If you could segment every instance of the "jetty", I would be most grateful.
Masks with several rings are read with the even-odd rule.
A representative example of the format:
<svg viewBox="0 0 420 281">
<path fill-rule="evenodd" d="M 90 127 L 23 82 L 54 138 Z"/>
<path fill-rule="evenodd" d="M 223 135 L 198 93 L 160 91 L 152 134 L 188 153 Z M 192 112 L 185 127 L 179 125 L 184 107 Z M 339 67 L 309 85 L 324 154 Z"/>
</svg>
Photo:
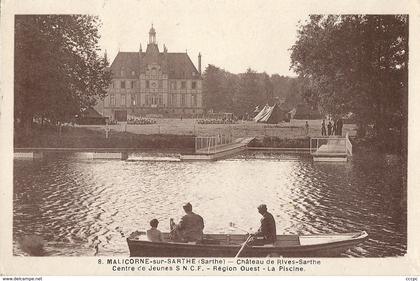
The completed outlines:
<svg viewBox="0 0 420 281">
<path fill-rule="evenodd" d="M 347 161 L 350 156 L 352 156 L 352 145 L 349 139 L 348 132 L 345 137 L 339 137 L 335 136 L 311 138 L 310 143 L 310 151 L 314 162 L 343 162 Z"/>
</svg>

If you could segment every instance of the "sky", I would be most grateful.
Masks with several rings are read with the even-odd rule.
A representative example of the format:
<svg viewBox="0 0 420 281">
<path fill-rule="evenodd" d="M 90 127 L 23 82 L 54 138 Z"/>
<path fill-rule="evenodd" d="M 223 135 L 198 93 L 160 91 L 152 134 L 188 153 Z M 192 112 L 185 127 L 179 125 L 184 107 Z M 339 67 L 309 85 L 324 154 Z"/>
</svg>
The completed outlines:
<svg viewBox="0 0 420 281">
<path fill-rule="evenodd" d="M 100 46 L 102 51 L 106 50 L 111 63 L 119 51 L 138 51 L 141 43 L 144 52 L 148 41 L 148 33 L 152 23 L 156 31 L 156 36 L 159 47 L 162 52 L 164 43 L 170 52 L 187 52 L 196 67 L 198 63 L 198 53 L 202 53 L 202 71 L 209 63 L 233 73 L 245 72 L 248 67 L 259 72 L 266 72 L 271 75 L 276 73 L 287 76 L 297 76 L 294 72 L 289 70 L 290 62 L 290 49 L 297 38 L 297 27 L 299 20 L 305 20 L 308 16 L 293 5 L 283 5 L 281 1 L 270 2 L 264 1 L 152 1 L 125 0 L 127 1 L 104 1 L 103 5 L 98 14 L 102 22 Z"/>
<path fill-rule="evenodd" d="M 102 21 L 100 45 L 102 52 L 106 49 L 111 62 L 119 51 L 139 51 L 140 42 L 146 50 L 149 29 L 153 23 L 157 33 L 157 40 L 161 51 L 165 43 L 169 52 L 187 52 L 196 67 L 198 52 L 202 53 L 202 70 L 210 63 L 233 73 L 243 73 L 248 68 L 261 72 L 291 76 L 297 76 L 290 68 L 290 49 L 296 41 L 299 21 L 305 22 L 310 14 L 349 14 L 366 13 L 383 14 L 408 13 L 412 7 L 418 5 L 418 0 L 325 0 L 321 1 L 317 0 L 59 0 L 4 0 L 2 8 L 17 14 L 87 14 L 98 15 Z"/>
</svg>

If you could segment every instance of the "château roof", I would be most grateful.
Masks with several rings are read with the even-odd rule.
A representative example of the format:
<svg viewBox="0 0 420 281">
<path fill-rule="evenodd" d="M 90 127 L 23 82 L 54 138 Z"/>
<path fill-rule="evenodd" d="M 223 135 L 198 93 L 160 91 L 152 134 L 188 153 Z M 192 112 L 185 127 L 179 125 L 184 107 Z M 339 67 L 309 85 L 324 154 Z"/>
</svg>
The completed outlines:
<svg viewBox="0 0 420 281">
<path fill-rule="evenodd" d="M 134 79 L 138 77 L 140 73 L 145 73 L 146 65 L 152 63 L 156 63 L 160 65 L 163 73 L 167 74 L 169 79 L 201 79 L 201 76 L 192 62 L 187 53 L 179 53 L 159 52 L 157 56 L 152 58 L 145 52 L 119 52 L 110 67 L 114 78 L 123 78 Z M 134 75 L 132 75 L 132 71 L 136 71 Z"/>
<path fill-rule="evenodd" d="M 139 76 L 140 70 L 140 62 L 139 64 L 140 59 L 139 52 L 119 52 L 110 67 L 112 74 L 112 78 L 135 78 Z M 135 71 L 135 76 L 132 75 L 132 71 Z"/>
</svg>

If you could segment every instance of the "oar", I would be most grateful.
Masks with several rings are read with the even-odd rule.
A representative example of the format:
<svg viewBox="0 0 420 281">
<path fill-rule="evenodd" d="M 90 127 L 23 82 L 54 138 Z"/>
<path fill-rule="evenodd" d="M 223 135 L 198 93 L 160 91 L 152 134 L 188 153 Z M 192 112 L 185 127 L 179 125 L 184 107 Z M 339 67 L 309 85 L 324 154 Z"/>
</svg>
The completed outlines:
<svg viewBox="0 0 420 281">
<path fill-rule="evenodd" d="M 239 257 L 241 253 L 242 253 L 245 248 L 246 245 L 252 237 L 252 235 L 246 230 L 237 226 L 236 225 L 235 223 L 231 222 L 230 221 L 229 225 L 231 228 L 235 228 L 243 231 L 247 233 L 248 235 L 248 236 L 244 243 L 242 244 L 240 249 L 236 255 L 235 258 Z"/>
<path fill-rule="evenodd" d="M 250 239 L 251 239 L 252 235 L 250 233 L 245 241 L 242 245 L 240 249 L 236 255 L 235 258 L 238 258 L 241 254 L 245 248 L 245 247 Z"/>
</svg>

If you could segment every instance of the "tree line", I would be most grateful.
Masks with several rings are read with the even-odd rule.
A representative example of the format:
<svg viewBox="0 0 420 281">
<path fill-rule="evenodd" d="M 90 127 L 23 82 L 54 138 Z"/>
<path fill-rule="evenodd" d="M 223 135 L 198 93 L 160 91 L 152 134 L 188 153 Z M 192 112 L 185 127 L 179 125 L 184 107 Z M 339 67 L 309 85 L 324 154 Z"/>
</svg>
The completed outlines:
<svg viewBox="0 0 420 281">
<path fill-rule="evenodd" d="M 261 107 L 267 104 L 273 105 L 275 103 L 280 103 L 286 109 L 291 109 L 302 102 L 301 95 L 302 83 L 300 79 L 276 74 L 270 76 L 266 73 L 259 73 L 249 68 L 244 73 L 234 74 L 214 65 L 208 65 L 203 74 L 203 92 L 204 106 L 207 111 L 220 112 L 231 112 L 238 116 L 252 115 L 257 106 Z"/>
</svg>

